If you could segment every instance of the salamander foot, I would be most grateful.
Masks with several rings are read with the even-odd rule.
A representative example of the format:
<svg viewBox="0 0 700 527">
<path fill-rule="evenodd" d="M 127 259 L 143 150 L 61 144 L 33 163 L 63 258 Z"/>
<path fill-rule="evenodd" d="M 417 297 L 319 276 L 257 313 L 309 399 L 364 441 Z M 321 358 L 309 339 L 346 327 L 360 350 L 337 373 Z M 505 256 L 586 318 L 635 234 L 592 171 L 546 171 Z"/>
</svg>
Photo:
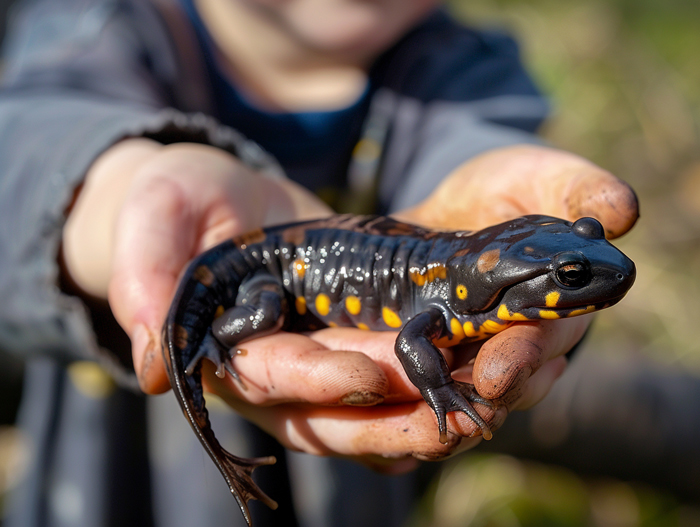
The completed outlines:
<svg viewBox="0 0 700 527">
<path fill-rule="evenodd" d="M 436 414 L 439 428 L 439 441 L 443 444 L 447 444 L 447 436 L 446 413 L 453 411 L 461 411 L 468 415 L 480 428 L 483 438 L 489 440 L 493 437 L 489 426 L 473 407 L 471 403 L 478 403 L 493 408 L 494 403 L 480 396 L 472 384 L 457 381 L 453 381 L 437 388 L 429 388 L 421 391 L 423 397 Z"/>
<path fill-rule="evenodd" d="M 238 374 L 234 369 L 231 360 L 234 353 L 229 349 L 225 348 L 213 335 L 210 330 L 204 338 L 199 348 L 194 356 L 187 365 L 185 369 L 185 374 L 191 376 L 202 359 L 209 359 L 216 367 L 216 375 L 220 378 L 224 378 L 227 371 L 235 379 L 240 382 L 240 378 Z"/>
<path fill-rule="evenodd" d="M 251 521 L 250 514 L 247 503 L 251 499 L 259 500 L 273 510 L 277 509 L 278 504 L 263 492 L 256 483 L 252 480 L 252 471 L 259 466 L 275 464 L 276 460 L 274 456 L 250 459 L 240 458 L 221 448 L 221 455 L 220 459 L 217 463 L 225 478 L 230 490 L 238 503 L 248 525 L 251 526 Z"/>
</svg>

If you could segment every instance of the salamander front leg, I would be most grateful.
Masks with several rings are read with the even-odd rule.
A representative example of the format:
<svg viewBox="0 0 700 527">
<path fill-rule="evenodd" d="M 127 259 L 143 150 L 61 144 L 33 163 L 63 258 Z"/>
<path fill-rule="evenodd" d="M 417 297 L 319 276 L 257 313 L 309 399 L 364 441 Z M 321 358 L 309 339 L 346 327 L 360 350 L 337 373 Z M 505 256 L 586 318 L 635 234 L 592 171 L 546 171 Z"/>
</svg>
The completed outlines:
<svg viewBox="0 0 700 527">
<path fill-rule="evenodd" d="M 442 444 L 447 444 L 447 434 L 446 413 L 453 411 L 461 411 L 468 415 L 480 428 L 485 439 L 490 439 L 492 434 L 488 425 L 470 404 L 475 402 L 492 407 L 492 403 L 478 395 L 473 385 L 455 381 L 451 377 L 448 366 L 440 350 L 433 344 L 433 340 L 440 338 L 447 333 L 445 318 L 441 310 L 437 308 L 430 308 L 411 319 L 400 332 L 395 345 L 395 351 L 410 380 L 420 391 L 424 399 L 436 414 L 439 428 L 439 439 Z"/>
</svg>

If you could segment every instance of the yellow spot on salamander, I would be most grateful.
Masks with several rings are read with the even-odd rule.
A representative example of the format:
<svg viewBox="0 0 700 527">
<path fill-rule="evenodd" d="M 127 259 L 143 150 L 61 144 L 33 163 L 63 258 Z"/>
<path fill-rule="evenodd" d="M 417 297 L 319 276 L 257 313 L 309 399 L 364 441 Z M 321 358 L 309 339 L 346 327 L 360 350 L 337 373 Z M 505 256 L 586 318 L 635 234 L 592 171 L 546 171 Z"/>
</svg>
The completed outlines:
<svg viewBox="0 0 700 527">
<path fill-rule="evenodd" d="M 414 283 L 415 283 L 419 286 L 423 286 L 426 282 L 426 278 L 424 274 L 421 274 L 417 271 L 410 271 L 410 276 Z"/>
<path fill-rule="evenodd" d="M 511 314 L 505 304 L 501 304 L 498 310 L 497 315 L 501 320 L 514 321 L 525 321 L 529 319 L 526 316 L 520 313 L 513 313 Z"/>
<path fill-rule="evenodd" d="M 398 314 L 393 311 L 387 307 L 382 307 L 382 317 L 387 326 L 394 328 L 399 328 L 403 324 Z"/>
<path fill-rule="evenodd" d="M 215 318 L 219 318 L 220 317 L 224 314 L 225 310 L 223 306 L 221 305 L 219 305 L 216 310 L 215 313 Z"/>
<path fill-rule="evenodd" d="M 450 328 L 455 338 L 456 338 L 460 341 L 466 337 L 465 332 L 463 328 L 458 319 L 452 318 L 450 322 Z"/>
<path fill-rule="evenodd" d="M 299 278 L 299 279 L 303 279 L 305 275 L 306 269 L 308 268 L 308 264 L 301 259 L 298 259 L 293 262 L 293 268 Z"/>
<path fill-rule="evenodd" d="M 335 322 L 332 321 L 328 323 L 328 326 L 332 328 L 338 327 L 338 324 Z"/>
<path fill-rule="evenodd" d="M 567 316 L 572 317 L 581 315 L 593 312 L 596 310 L 594 305 L 590 305 L 586 307 L 586 308 L 574 310 L 570 312 Z"/>
<path fill-rule="evenodd" d="M 560 298 L 560 293 L 555 291 L 553 291 L 546 295 L 545 299 L 547 308 L 548 307 L 556 307 L 557 304 Z"/>
<path fill-rule="evenodd" d="M 329 297 L 325 294 L 322 293 L 316 296 L 315 303 L 316 310 L 320 316 L 325 316 L 329 314 L 331 302 Z"/>
<path fill-rule="evenodd" d="M 295 305 L 296 311 L 301 315 L 307 314 L 306 313 L 307 309 L 306 300 L 305 298 L 300 296 L 296 298 Z"/>
<path fill-rule="evenodd" d="M 445 336 L 433 341 L 433 343 L 436 347 L 441 348 L 445 348 L 450 347 L 454 344 L 453 341 L 449 336 Z"/>
<path fill-rule="evenodd" d="M 458 284 L 456 288 L 456 294 L 459 300 L 464 300 L 468 297 L 468 292 L 466 286 L 462 284 Z"/>
<path fill-rule="evenodd" d="M 416 285 L 422 286 L 426 283 L 432 282 L 436 279 L 446 279 L 447 274 L 446 267 L 442 264 L 430 263 L 427 268 L 419 269 L 412 269 L 409 273 L 411 278 Z"/>
<path fill-rule="evenodd" d="M 558 313 L 554 311 L 548 310 L 540 310 L 539 313 L 540 318 L 545 319 L 551 319 L 549 320 L 559 319 L 560 317 Z"/>
<path fill-rule="evenodd" d="M 361 301 L 357 296 L 351 295 L 345 299 L 345 306 L 349 314 L 354 315 L 358 315 L 361 311 Z"/>
<path fill-rule="evenodd" d="M 466 337 L 468 337 L 472 338 L 478 336 L 478 332 L 474 329 L 474 324 L 470 321 L 468 321 L 463 324 L 463 329 Z"/>
<path fill-rule="evenodd" d="M 359 323 L 358 325 L 357 323 L 357 328 L 358 328 L 362 330 L 367 330 L 371 329 L 366 325 L 368 324 L 363 323 Z"/>
<path fill-rule="evenodd" d="M 411 271 L 411 279 L 416 285 L 420 286 L 424 286 L 426 281 L 425 276 L 424 274 L 421 274 L 417 271 Z"/>
<path fill-rule="evenodd" d="M 509 327 L 509 323 L 504 324 L 500 324 L 492 320 L 487 320 L 481 325 L 480 330 L 481 332 L 489 334 L 495 334 L 500 332 Z"/>
<path fill-rule="evenodd" d="M 436 265 L 429 265 L 427 276 L 427 279 L 430 283 L 436 279 L 446 279 L 446 267 L 441 264 Z"/>
</svg>

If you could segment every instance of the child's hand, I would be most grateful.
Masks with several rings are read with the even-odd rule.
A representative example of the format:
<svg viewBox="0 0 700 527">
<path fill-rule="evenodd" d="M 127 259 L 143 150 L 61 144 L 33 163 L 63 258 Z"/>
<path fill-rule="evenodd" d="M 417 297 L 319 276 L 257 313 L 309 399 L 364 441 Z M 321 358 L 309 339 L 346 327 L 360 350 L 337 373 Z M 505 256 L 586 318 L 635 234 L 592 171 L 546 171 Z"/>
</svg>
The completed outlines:
<svg viewBox="0 0 700 527">
<path fill-rule="evenodd" d="M 131 337 L 133 358 L 140 385 L 146 393 L 160 393 L 170 388 L 160 350 L 161 329 L 183 268 L 193 256 L 235 234 L 240 234 L 267 224 L 320 217 L 331 211 L 310 193 L 288 180 L 267 178 L 242 165 L 237 158 L 219 149 L 204 145 L 183 143 L 166 146 L 144 139 L 129 139 L 118 144 L 100 156 L 93 165 L 77 198 L 64 231 L 63 254 L 67 273 L 80 289 L 98 298 L 107 298 L 118 322 Z"/>
</svg>

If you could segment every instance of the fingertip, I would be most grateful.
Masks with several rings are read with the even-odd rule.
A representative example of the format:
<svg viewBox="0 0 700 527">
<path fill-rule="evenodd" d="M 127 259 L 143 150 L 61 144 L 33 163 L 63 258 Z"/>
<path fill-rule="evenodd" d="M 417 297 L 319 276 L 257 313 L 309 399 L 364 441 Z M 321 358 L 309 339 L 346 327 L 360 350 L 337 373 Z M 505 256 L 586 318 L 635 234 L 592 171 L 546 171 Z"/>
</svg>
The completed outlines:
<svg viewBox="0 0 700 527">
<path fill-rule="evenodd" d="M 583 336 L 591 321 L 591 316 L 580 316 L 561 320 L 518 323 L 496 335 L 484 343 L 475 360 L 472 375 L 474 384 L 479 394 L 488 399 L 502 399 L 507 395 L 510 400 L 518 396 L 525 383 L 544 365 L 563 357 Z"/>
<path fill-rule="evenodd" d="M 224 384 L 212 378 L 208 380 L 215 391 L 224 397 L 229 394 L 255 404 L 267 404 L 293 400 L 322 405 L 371 406 L 381 403 L 389 392 L 390 383 L 381 367 L 362 352 L 331 349 L 301 334 L 278 332 L 246 343 L 247 354 L 235 357 L 235 368 L 248 387 L 244 393 L 230 379 Z"/>
<path fill-rule="evenodd" d="M 508 392 L 519 389 L 541 365 L 544 359 L 544 349 L 537 334 L 537 326 L 523 325 L 511 329 L 507 332 L 497 335 L 485 343 L 476 358 L 473 371 L 473 383 L 479 394 L 488 399 L 497 399 L 505 396 Z"/>
<path fill-rule="evenodd" d="M 132 332 L 131 338 L 132 344 L 132 355 L 139 385 L 142 391 L 147 394 L 152 395 L 164 393 L 170 389 L 170 385 L 162 355 L 158 350 L 159 344 L 159 340 L 152 331 L 142 324 L 136 324 Z"/>
<path fill-rule="evenodd" d="M 567 200 L 569 218 L 576 219 L 586 216 L 594 217 L 600 220 L 606 230 L 606 237 L 610 239 L 618 237 L 629 231 L 634 225 L 639 217 L 639 202 L 635 192 L 630 185 L 607 172 L 600 170 L 577 179 L 572 188 Z"/>
</svg>

